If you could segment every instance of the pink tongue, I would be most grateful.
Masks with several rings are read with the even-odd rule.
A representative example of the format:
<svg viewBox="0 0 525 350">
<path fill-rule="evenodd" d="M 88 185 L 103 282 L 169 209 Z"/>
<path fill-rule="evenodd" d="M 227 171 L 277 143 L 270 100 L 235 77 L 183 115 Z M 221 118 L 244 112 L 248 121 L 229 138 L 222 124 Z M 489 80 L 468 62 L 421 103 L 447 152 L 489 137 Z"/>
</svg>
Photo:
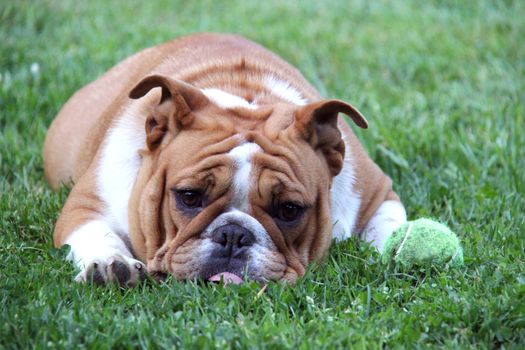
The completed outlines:
<svg viewBox="0 0 525 350">
<path fill-rule="evenodd" d="M 207 281 L 216 282 L 220 282 L 222 278 L 222 281 L 223 279 L 225 285 L 230 284 L 241 284 L 243 283 L 243 279 L 235 274 L 228 272 L 222 272 L 217 274 L 216 274 L 207 279 L 209 280 Z"/>
</svg>

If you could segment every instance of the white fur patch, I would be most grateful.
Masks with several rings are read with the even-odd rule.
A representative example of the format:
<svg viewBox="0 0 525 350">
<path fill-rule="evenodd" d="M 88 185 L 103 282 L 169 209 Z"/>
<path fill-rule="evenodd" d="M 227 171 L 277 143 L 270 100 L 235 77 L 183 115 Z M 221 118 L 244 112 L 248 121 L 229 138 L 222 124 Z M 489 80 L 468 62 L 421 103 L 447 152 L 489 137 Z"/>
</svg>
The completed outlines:
<svg viewBox="0 0 525 350">
<path fill-rule="evenodd" d="M 381 252 L 386 241 L 397 228 L 406 222 L 406 212 L 404 207 L 401 202 L 394 200 L 389 200 L 383 202 L 380 206 L 367 225 L 363 232 L 363 239 L 372 243 Z"/>
<path fill-rule="evenodd" d="M 257 105 L 249 103 L 248 101 L 238 96 L 229 93 L 219 89 L 212 88 L 208 88 L 201 91 L 213 102 L 220 107 L 225 109 L 232 108 L 241 107 L 251 109 L 256 109 Z"/>
<path fill-rule="evenodd" d="M 228 153 L 234 160 L 236 168 L 233 182 L 234 196 L 230 207 L 245 212 L 249 212 L 249 193 L 250 187 L 253 182 L 250 176 L 252 167 L 251 159 L 254 153 L 261 151 L 261 147 L 254 143 L 244 143 L 234 148 Z"/>
<path fill-rule="evenodd" d="M 141 162 L 139 150 L 146 147 L 145 142 L 144 119 L 134 116 L 140 112 L 140 105 L 134 104 L 125 111 L 124 115 L 119 118 L 109 131 L 103 146 L 102 156 L 98 168 L 98 193 L 105 204 L 104 216 L 111 228 L 120 234 L 127 236 L 129 232 L 128 223 L 128 205 L 131 193 Z"/>
<path fill-rule="evenodd" d="M 343 169 L 334 179 L 333 185 L 331 191 L 332 200 L 331 212 L 333 224 L 333 236 L 336 241 L 341 241 L 349 238 L 352 234 L 355 227 L 361 202 L 360 195 L 354 191 L 355 177 L 355 172 L 351 158 L 351 150 L 348 144 L 346 144 L 346 151 Z"/>
<path fill-rule="evenodd" d="M 132 258 L 130 251 L 120 236 L 113 232 L 109 226 L 104 222 L 100 220 L 93 220 L 81 226 L 69 235 L 65 243 L 71 246 L 71 250 L 67 258 L 73 261 L 76 267 L 82 270 L 86 268 L 91 263 L 99 260 L 106 261 L 117 255 L 125 257 Z"/>
<path fill-rule="evenodd" d="M 297 105 L 305 105 L 308 101 L 303 97 L 299 91 L 288 82 L 282 80 L 273 75 L 269 75 L 265 77 L 265 84 L 268 89 L 272 91 L 272 93 L 288 101 Z"/>
<path fill-rule="evenodd" d="M 276 249 L 271 249 L 267 247 L 260 245 L 256 245 L 250 248 L 249 254 L 250 258 L 247 266 L 249 272 L 256 276 L 264 278 L 265 276 L 260 273 L 268 266 L 264 266 L 270 262 L 270 260 L 273 255 L 272 253 L 276 251 Z"/>
</svg>

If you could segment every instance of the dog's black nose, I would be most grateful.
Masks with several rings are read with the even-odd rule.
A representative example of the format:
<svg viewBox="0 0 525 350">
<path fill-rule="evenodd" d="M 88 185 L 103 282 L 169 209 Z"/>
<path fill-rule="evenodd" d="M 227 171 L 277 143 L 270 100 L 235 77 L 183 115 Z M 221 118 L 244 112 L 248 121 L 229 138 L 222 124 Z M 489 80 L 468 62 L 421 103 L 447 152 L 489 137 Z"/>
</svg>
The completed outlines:
<svg viewBox="0 0 525 350">
<path fill-rule="evenodd" d="M 241 258 L 247 248 L 253 245 L 255 241 L 255 235 L 247 229 L 241 226 L 234 224 L 229 224 L 216 228 L 212 233 L 212 240 L 219 244 L 218 252 L 224 257 Z"/>
</svg>

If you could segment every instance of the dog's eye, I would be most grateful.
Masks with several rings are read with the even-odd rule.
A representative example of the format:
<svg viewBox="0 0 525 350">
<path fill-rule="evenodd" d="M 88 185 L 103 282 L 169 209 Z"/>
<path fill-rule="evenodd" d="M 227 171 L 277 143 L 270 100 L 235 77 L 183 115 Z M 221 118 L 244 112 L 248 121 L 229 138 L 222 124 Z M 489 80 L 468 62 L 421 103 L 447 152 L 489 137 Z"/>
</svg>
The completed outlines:
<svg viewBox="0 0 525 350">
<path fill-rule="evenodd" d="M 284 220 L 282 221 L 290 222 L 296 220 L 302 212 L 303 208 L 295 204 L 290 202 L 285 202 L 287 203 L 284 203 L 279 206 L 278 215 L 279 219 Z"/>
<path fill-rule="evenodd" d="M 180 190 L 182 191 L 177 191 L 177 194 L 179 198 L 181 203 L 186 207 L 189 208 L 194 208 L 201 207 L 202 205 L 202 193 L 198 191 L 192 190 Z"/>
</svg>

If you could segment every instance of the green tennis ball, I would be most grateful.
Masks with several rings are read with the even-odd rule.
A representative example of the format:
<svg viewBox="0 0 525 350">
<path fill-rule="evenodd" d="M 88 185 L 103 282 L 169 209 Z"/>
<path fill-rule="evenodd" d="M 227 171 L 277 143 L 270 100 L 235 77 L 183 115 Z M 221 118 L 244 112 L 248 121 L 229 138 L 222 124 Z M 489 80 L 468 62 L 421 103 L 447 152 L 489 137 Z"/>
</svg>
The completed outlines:
<svg viewBox="0 0 525 350">
<path fill-rule="evenodd" d="M 458 237 L 445 225 L 430 219 L 422 218 L 421 219 L 410 221 L 398 228 L 386 242 L 382 254 L 382 262 L 386 264 L 393 261 L 406 267 L 418 266 L 422 267 L 427 266 L 445 266 L 445 265 L 458 267 L 463 265 L 463 252 Z"/>
</svg>

